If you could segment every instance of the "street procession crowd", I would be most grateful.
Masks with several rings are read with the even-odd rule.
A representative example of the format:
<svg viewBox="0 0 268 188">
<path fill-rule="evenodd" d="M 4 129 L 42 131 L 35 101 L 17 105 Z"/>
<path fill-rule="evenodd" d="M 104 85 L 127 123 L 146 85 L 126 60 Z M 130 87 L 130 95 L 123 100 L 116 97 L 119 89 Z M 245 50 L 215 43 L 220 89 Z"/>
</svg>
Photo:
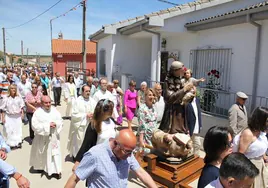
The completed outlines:
<svg viewBox="0 0 268 188">
<path fill-rule="evenodd" d="M 152 137 L 156 131 L 161 131 L 167 134 L 164 140 L 166 142 L 175 142 L 177 133 L 188 135 L 192 142 L 191 153 L 199 156 L 201 147 L 200 132 L 202 128 L 202 120 L 199 96 L 197 94 L 197 87 L 200 82 L 205 82 L 204 78 L 197 79 L 192 77 L 192 70 L 186 68 L 182 62 L 174 61 L 171 65 L 164 84 L 156 83 L 150 89 L 145 81 L 137 87 L 135 80 L 129 81 L 129 88 L 124 92 L 118 80 L 109 81 L 104 77 L 98 78 L 93 75 L 87 75 L 85 83 L 79 73 L 74 71 L 63 77 L 58 72 L 53 75 L 49 70 L 38 66 L 24 66 L 4 67 L 0 68 L 0 85 L 1 97 L 0 101 L 1 119 L 3 130 L 0 136 L 0 158 L 1 188 L 10 177 L 16 180 L 18 187 L 25 188 L 30 187 L 30 181 L 25 177 L 13 166 L 5 161 L 8 153 L 21 148 L 23 140 L 22 129 L 22 124 L 28 124 L 31 148 L 29 166 L 41 173 L 60 179 L 62 170 L 61 146 L 67 148 L 75 166 L 69 172 L 73 172 L 66 183 L 65 188 L 73 188 L 81 180 L 86 180 L 86 187 L 127 187 L 129 170 L 133 171 L 142 182 L 148 187 L 158 187 L 150 175 L 140 166 L 134 155 L 137 151 L 147 155 L 153 151 Z M 267 169 L 268 159 L 266 154 L 268 143 L 266 134 L 268 125 L 268 109 L 264 107 L 257 107 L 253 112 L 249 122 L 245 103 L 248 96 L 241 91 L 237 93 L 236 101 L 229 110 L 229 125 L 223 126 L 213 126 L 206 133 L 203 144 L 203 148 L 206 154 L 204 160 L 205 165 L 198 182 L 198 188 L 232 188 L 245 187 L 263 188 L 267 187 L 268 173 Z M 63 128 L 63 119 L 70 120 L 68 143 L 64 146 L 60 145 L 60 135 Z M 65 102 L 67 107 L 63 118 L 56 107 L 61 105 L 61 101 Z M 138 127 L 137 132 L 132 129 L 132 122 L 135 115 L 138 119 Z M 123 118 L 125 116 L 128 127 L 123 128 Z"/>
</svg>

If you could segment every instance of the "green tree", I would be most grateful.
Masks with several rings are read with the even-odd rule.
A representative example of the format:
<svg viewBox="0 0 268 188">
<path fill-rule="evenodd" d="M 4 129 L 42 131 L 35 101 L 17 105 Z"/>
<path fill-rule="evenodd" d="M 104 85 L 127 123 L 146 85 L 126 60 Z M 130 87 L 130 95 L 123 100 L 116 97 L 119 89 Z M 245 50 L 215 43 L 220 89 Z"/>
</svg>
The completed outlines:
<svg viewBox="0 0 268 188">
<path fill-rule="evenodd" d="M 22 58 L 19 58 L 17 61 L 18 64 L 22 64 L 22 60 L 23 62 Z"/>
</svg>

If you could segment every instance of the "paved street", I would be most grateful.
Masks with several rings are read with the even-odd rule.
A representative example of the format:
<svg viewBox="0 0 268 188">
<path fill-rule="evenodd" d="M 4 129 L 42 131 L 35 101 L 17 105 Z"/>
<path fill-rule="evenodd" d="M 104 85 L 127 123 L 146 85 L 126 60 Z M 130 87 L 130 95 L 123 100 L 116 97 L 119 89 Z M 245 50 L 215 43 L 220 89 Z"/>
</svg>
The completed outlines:
<svg viewBox="0 0 268 188">
<path fill-rule="evenodd" d="M 60 180 L 54 179 L 56 178 L 49 179 L 44 175 L 37 173 L 34 174 L 30 172 L 29 160 L 30 152 L 31 147 L 27 141 L 28 134 L 29 135 L 28 129 L 28 125 L 23 125 L 23 135 L 27 139 L 23 143 L 22 149 L 13 150 L 8 155 L 7 162 L 8 162 L 16 167 L 16 169 L 30 180 L 32 188 L 45 188 L 49 187 L 54 188 L 59 188 L 64 186 L 68 178 L 71 174 L 71 170 L 73 165 L 73 163 L 69 161 L 67 150 L 66 148 L 70 122 L 69 120 L 64 120 L 64 127 L 61 133 L 61 144 L 62 158 L 63 166 L 62 177 Z M 134 188 L 143 187 L 133 176 L 130 176 L 129 187 Z M 64 102 L 62 102 L 62 106 L 56 108 L 60 111 L 63 116 L 65 113 L 65 107 L 66 107 Z M 17 187 L 14 179 L 11 179 L 11 188 Z M 84 188 L 84 182 L 79 182 L 76 188 Z"/>
</svg>

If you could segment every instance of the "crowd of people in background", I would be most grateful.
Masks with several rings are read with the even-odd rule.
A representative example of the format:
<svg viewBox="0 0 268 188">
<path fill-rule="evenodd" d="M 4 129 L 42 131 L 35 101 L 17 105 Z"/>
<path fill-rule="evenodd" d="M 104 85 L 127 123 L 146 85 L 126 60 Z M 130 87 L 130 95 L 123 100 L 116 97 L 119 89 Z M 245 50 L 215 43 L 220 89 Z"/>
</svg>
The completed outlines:
<svg viewBox="0 0 268 188">
<path fill-rule="evenodd" d="M 10 165 L 5 162 L 6 154 L 14 149 L 22 148 L 23 138 L 27 135 L 22 135 L 22 124 L 29 124 L 29 142 L 32 146 L 30 156 L 30 167 L 37 171 L 44 172 L 51 176 L 61 179 L 62 163 L 61 147 L 67 147 L 70 156 L 74 162 L 73 173 L 66 184 L 65 188 L 74 187 L 79 180 L 87 180 L 87 187 L 126 187 L 129 168 L 135 172 L 142 182 L 149 187 L 157 187 L 148 173 L 140 167 L 133 154 L 138 149 L 145 155 L 151 152 L 153 132 L 160 129 L 171 135 L 178 133 L 189 135 L 193 142 L 193 154 L 200 155 L 201 144 L 200 133 L 202 126 L 202 120 L 200 104 L 200 99 L 197 93 L 197 86 L 206 80 L 204 78 L 196 79 L 192 77 L 192 70 L 185 68 L 182 62 L 174 61 L 171 66 L 164 83 L 147 83 L 143 80 L 138 87 L 135 80 L 131 80 L 125 92 L 121 87 L 119 80 L 108 80 L 104 77 L 87 76 L 84 82 L 79 72 L 72 72 L 67 75 L 62 75 L 58 72 L 53 75 L 47 70 L 43 70 L 37 66 L 16 66 L 12 68 L 4 67 L 0 69 L 0 85 L 1 97 L 0 101 L 1 119 L 3 126 L 3 138 L 0 133 L 0 163 L 0 171 L 5 176 L 14 177 L 19 187 L 30 187 L 29 181 L 19 173 Z M 266 168 L 268 161 L 266 153 L 268 146 L 266 134 L 268 126 L 268 109 L 263 107 L 256 108 L 249 123 L 245 103 L 248 97 L 244 92 L 238 92 L 236 102 L 229 110 L 229 125 L 224 127 L 218 126 L 211 127 L 205 135 L 203 147 L 206 154 L 204 160 L 205 165 L 198 183 L 198 188 L 211 187 L 248 187 L 252 185 L 257 188 L 267 186 L 268 174 Z M 70 120 L 70 125 L 67 146 L 60 146 L 60 135 L 63 128 L 63 119 Z M 62 117 L 56 107 L 61 105 L 62 100 L 66 103 L 65 117 Z M 133 120 L 136 116 L 138 120 L 137 130 L 133 130 Z M 119 131 L 119 128 L 123 126 L 123 116 L 126 120 L 127 128 Z M 231 173 L 230 169 L 235 169 Z"/>
</svg>

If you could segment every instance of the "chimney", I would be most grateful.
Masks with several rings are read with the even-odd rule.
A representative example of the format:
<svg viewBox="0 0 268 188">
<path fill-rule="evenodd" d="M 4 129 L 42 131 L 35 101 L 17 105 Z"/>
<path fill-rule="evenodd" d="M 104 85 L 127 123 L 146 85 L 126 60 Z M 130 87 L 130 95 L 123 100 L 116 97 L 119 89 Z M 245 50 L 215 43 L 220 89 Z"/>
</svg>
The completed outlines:
<svg viewBox="0 0 268 188">
<path fill-rule="evenodd" d="M 63 39 L 63 35 L 61 31 L 60 32 L 58 35 L 58 39 Z"/>
</svg>

